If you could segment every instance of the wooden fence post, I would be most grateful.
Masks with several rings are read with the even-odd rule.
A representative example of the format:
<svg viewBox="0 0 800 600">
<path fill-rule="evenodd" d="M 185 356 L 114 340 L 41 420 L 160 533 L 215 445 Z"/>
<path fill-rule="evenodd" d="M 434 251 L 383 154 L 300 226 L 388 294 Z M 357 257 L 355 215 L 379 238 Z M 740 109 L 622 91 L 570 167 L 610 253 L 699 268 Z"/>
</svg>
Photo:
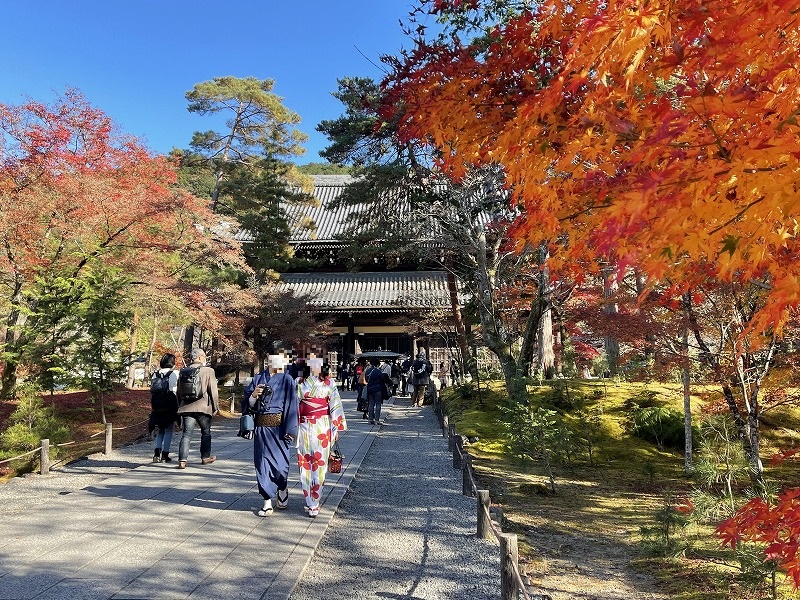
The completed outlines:
<svg viewBox="0 0 800 600">
<path fill-rule="evenodd" d="M 112 451 L 112 431 L 113 431 L 111 422 L 107 422 L 105 426 L 105 440 L 104 455 L 110 455 Z"/>
<path fill-rule="evenodd" d="M 518 562 L 518 546 L 516 534 L 502 533 L 499 538 L 500 548 L 501 572 L 501 600 L 518 600 L 520 591 L 515 576 L 515 572 Z"/>
<path fill-rule="evenodd" d="M 454 442 L 453 459 L 452 464 L 454 469 L 460 470 L 462 467 L 463 445 L 463 436 L 459 435 L 454 435 Z"/>
<path fill-rule="evenodd" d="M 472 458 L 470 454 L 466 453 L 462 459 L 462 493 L 466 496 L 472 496 L 473 492 L 472 491 Z"/>
<path fill-rule="evenodd" d="M 488 511 L 490 503 L 490 495 L 488 490 L 477 490 L 477 537 L 484 539 L 489 539 L 491 529 Z"/>
<path fill-rule="evenodd" d="M 41 439 L 40 456 L 40 474 L 45 475 L 49 473 L 50 467 L 49 439 Z"/>
<path fill-rule="evenodd" d="M 453 452 L 455 447 L 455 439 L 456 431 L 454 425 L 449 425 L 448 430 L 448 451 Z"/>
<path fill-rule="evenodd" d="M 494 517 L 497 523 L 499 528 L 502 529 L 504 517 L 504 512 L 502 506 L 497 505 L 494 510 Z"/>
<path fill-rule="evenodd" d="M 443 437 L 448 437 L 449 433 L 449 418 L 446 414 L 442 418 L 442 423 Z"/>
</svg>

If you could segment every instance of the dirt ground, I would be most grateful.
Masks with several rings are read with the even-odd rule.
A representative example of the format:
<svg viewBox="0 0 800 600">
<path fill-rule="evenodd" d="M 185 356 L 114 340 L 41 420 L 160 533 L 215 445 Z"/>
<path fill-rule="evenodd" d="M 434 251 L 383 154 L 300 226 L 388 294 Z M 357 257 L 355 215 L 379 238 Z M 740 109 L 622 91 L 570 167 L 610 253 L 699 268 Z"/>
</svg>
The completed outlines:
<svg viewBox="0 0 800 600">
<path fill-rule="evenodd" d="M 647 493 L 614 491 L 612 486 L 578 480 L 560 480 L 556 496 L 545 493 L 545 485 L 516 485 L 511 478 L 493 478 L 489 480 L 484 476 L 483 481 L 492 492 L 492 498 L 498 500 L 504 511 L 504 531 L 517 533 L 520 550 L 520 567 L 529 584 L 532 598 L 559 600 L 667 600 L 669 596 L 661 592 L 657 580 L 633 568 L 630 562 L 639 555 L 633 541 L 641 525 L 641 504 L 656 506 L 657 498 Z"/>
</svg>

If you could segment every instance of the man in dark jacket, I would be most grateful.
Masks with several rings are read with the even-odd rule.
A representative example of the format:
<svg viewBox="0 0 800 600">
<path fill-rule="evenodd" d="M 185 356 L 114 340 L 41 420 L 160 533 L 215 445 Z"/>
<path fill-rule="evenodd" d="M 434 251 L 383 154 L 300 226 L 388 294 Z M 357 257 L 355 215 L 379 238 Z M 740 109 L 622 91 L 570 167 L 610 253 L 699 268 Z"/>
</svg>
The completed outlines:
<svg viewBox="0 0 800 600">
<path fill-rule="evenodd" d="M 416 359 L 411 366 L 411 371 L 412 383 L 414 387 L 412 398 L 412 406 L 422 406 L 425 394 L 425 390 L 430 382 L 430 375 L 433 369 L 432 364 L 427 360 L 425 350 L 421 349 L 418 353 Z"/>
<path fill-rule="evenodd" d="M 384 424 L 380 417 L 383 399 L 384 383 L 384 374 L 380 367 L 378 358 L 370 358 L 370 366 L 365 372 L 365 376 L 367 383 L 366 390 L 368 405 L 369 424 Z"/>
</svg>

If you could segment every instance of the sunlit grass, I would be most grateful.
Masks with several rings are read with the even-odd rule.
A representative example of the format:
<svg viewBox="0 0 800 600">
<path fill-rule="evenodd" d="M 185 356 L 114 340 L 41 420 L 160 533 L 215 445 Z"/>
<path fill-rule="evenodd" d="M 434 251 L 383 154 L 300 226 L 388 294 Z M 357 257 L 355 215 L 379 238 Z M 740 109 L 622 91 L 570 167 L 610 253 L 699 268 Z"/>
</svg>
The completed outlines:
<svg viewBox="0 0 800 600">
<path fill-rule="evenodd" d="M 546 567 L 546 557 L 525 537 L 530 528 L 545 528 L 549 531 L 590 536 L 612 536 L 629 546 L 636 557 L 631 566 L 653 575 L 667 596 L 684 600 L 752 598 L 736 581 L 737 562 L 729 549 L 723 549 L 713 533 L 715 524 L 694 524 L 683 532 L 687 548 L 683 556 L 674 558 L 650 557 L 643 552 L 641 528 L 654 525 L 656 512 L 663 506 L 665 492 L 676 498 L 687 496 L 695 484 L 684 472 L 683 452 L 659 448 L 626 432 L 625 423 L 633 399 L 645 392 L 655 405 L 683 410 L 683 388 L 677 383 L 624 383 L 607 380 L 569 380 L 547 385 L 528 385 L 531 406 L 554 406 L 553 397 L 560 397 L 557 410 L 566 423 L 579 427 L 576 408 L 602 411 L 601 423 L 602 435 L 594 454 L 594 465 L 590 467 L 586 455 L 569 465 L 555 464 L 556 494 L 551 494 L 541 461 L 521 460 L 509 453 L 501 408 L 508 402 L 503 381 L 481 382 L 480 391 L 473 386 L 445 390 L 442 400 L 450 421 L 461 435 L 478 440 L 468 445 L 480 483 L 504 509 L 505 529 L 519 534 L 521 562 L 529 574 L 542 573 Z M 800 445 L 800 410 L 791 406 L 769 412 L 762 428 L 762 451 L 768 478 L 783 486 L 798 485 L 798 461 L 790 460 L 775 468 L 768 465 L 769 456 L 780 448 Z M 717 401 L 721 393 L 718 388 L 693 386 L 692 411 L 697 418 L 708 403 Z M 796 597 L 779 574 L 779 597 Z"/>
</svg>

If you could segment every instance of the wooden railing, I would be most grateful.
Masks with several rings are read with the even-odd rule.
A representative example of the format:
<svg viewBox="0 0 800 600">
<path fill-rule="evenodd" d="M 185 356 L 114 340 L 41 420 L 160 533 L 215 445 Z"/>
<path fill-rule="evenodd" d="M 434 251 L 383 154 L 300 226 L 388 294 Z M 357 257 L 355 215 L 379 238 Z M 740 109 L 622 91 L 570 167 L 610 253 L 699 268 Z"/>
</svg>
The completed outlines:
<svg viewBox="0 0 800 600">
<path fill-rule="evenodd" d="M 51 447 L 60 447 L 73 446 L 85 444 L 98 444 L 92 438 L 105 434 L 104 444 L 102 452 L 106 455 L 112 454 L 113 446 L 113 431 L 118 431 L 132 428 L 149 422 L 146 420 L 128 426 L 115 428 L 110 421 L 105 424 L 104 430 L 91 435 L 88 440 L 82 442 L 72 441 L 59 444 L 50 444 L 50 439 L 42 439 L 39 447 L 32 450 L 16 456 L 0 460 L 0 465 L 15 461 L 38 452 L 40 455 L 40 474 L 44 475 L 48 474 L 52 466 L 61 461 L 51 462 L 50 451 Z"/>
<path fill-rule="evenodd" d="M 455 426 L 449 423 L 449 418 L 443 411 L 437 392 L 433 389 L 433 407 L 439 421 L 443 434 L 448 440 L 448 448 L 452 455 L 452 467 L 462 472 L 462 494 L 477 498 L 476 533 L 478 538 L 489 539 L 492 533 L 498 541 L 500 548 L 501 576 L 501 600 L 519 599 L 520 593 L 525 600 L 532 600 L 519 568 L 518 540 L 516 534 L 502 532 L 502 507 L 496 507 L 497 524 L 493 521 L 490 510 L 491 504 L 489 491 L 477 488 L 472 461 L 472 457 L 464 448 L 464 436 L 457 434 Z M 547 597 L 538 594 L 538 598 Z"/>
</svg>

